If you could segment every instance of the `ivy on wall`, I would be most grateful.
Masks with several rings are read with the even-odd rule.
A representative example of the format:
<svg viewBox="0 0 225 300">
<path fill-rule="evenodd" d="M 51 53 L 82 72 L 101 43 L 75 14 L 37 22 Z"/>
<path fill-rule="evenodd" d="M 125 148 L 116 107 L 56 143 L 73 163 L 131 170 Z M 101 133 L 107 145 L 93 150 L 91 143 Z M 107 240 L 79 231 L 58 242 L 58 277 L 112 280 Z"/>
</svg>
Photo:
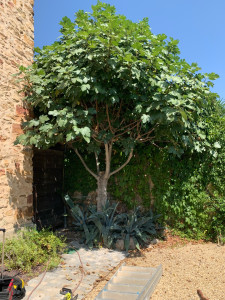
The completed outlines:
<svg viewBox="0 0 225 300">
<path fill-rule="evenodd" d="M 81 192 L 85 197 L 91 191 L 96 190 L 97 186 L 95 178 L 90 175 L 83 166 L 79 158 L 76 156 L 74 154 L 71 150 L 66 150 L 65 152 L 65 156 L 64 179 L 64 189 L 65 193 L 73 194 L 76 191 Z M 91 154 L 86 154 L 84 157 L 85 161 L 87 161 L 89 167 L 93 170 L 96 168 L 96 164 L 94 159 Z"/>
<path fill-rule="evenodd" d="M 225 236 L 225 150 L 225 129 L 224 106 L 220 104 L 208 120 L 209 136 L 211 143 L 219 140 L 221 145 L 215 154 L 206 152 L 200 154 L 196 152 L 187 152 L 180 157 L 170 154 L 165 150 L 161 150 L 150 145 L 146 146 L 140 145 L 129 164 L 122 170 L 118 173 L 116 177 L 111 179 L 109 186 L 109 190 L 113 199 L 118 200 L 126 204 L 129 209 L 141 205 L 147 208 L 151 208 L 161 215 L 162 220 L 173 228 L 183 232 L 187 236 L 196 238 L 215 239 L 220 235 Z M 96 189 L 96 185 L 95 181 L 82 167 L 78 159 L 68 152 L 65 170 L 66 170 L 66 187 L 71 192 L 76 190 L 81 192 L 85 195 Z M 111 167 L 116 168 L 124 158 L 124 154 L 117 149 Z M 94 169 L 95 165 L 94 157 L 87 155 L 86 157 L 89 167 Z"/>
</svg>

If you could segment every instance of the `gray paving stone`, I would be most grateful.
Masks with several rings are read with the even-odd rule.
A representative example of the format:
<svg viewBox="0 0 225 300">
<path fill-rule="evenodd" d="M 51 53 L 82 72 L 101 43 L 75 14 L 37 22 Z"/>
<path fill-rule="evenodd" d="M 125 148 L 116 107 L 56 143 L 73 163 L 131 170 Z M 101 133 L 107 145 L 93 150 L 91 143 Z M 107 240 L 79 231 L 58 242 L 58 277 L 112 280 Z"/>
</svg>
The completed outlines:
<svg viewBox="0 0 225 300">
<path fill-rule="evenodd" d="M 54 271 L 47 272 L 41 284 L 33 293 L 30 300 L 62 300 L 63 296 L 59 293 L 61 288 L 65 286 L 72 289 L 76 287 L 81 278 L 80 261 L 77 253 L 75 252 L 71 254 L 62 254 L 64 264 L 53 270 Z M 75 295 L 78 294 L 78 299 L 85 299 L 85 297 L 91 290 L 95 281 L 100 277 L 100 272 L 108 272 L 110 268 L 114 267 L 120 263 L 125 257 L 125 253 L 124 253 L 103 248 L 95 248 L 91 250 L 87 248 L 75 241 L 69 245 L 78 249 L 84 268 L 85 274 L 82 282 L 75 293 Z M 26 296 L 24 299 L 26 300 L 33 289 L 40 281 L 43 275 L 42 273 L 39 276 L 29 281 L 26 287 Z"/>
</svg>

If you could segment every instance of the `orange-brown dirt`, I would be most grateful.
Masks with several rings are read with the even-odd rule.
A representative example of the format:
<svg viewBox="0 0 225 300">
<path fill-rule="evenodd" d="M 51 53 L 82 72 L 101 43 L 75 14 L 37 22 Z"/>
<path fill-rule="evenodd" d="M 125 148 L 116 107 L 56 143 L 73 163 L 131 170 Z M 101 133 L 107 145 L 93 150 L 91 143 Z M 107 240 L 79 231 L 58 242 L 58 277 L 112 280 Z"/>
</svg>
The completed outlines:
<svg viewBox="0 0 225 300">
<path fill-rule="evenodd" d="M 163 275 L 154 292 L 150 300 L 200 300 L 196 290 L 200 290 L 206 299 L 213 300 L 225 300 L 225 246 L 221 246 L 211 243 L 205 243 L 202 241 L 190 241 L 168 234 L 167 241 L 163 241 L 140 252 L 136 251 L 131 252 L 129 257 L 124 261 L 128 265 L 142 266 L 149 267 L 155 267 L 162 263 L 163 269 Z M 119 267 L 119 265 L 117 268 L 107 274 L 102 274 L 101 279 L 95 283 L 93 290 L 85 297 L 85 300 L 93 300 Z"/>
</svg>

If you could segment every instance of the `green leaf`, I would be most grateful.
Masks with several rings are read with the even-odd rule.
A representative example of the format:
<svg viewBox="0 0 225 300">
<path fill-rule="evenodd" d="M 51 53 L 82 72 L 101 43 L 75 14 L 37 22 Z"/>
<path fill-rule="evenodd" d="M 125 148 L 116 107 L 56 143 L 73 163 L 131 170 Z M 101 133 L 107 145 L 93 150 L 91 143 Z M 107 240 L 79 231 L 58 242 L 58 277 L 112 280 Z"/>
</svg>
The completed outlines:
<svg viewBox="0 0 225 300">
<path fill-rule="evenodd" d="M 217 149 L 221 148 L 221 146 L 219 142 L 215 142 L 213 146 L 215 146 L 213 147 Z"/>
<path fill-rule="evenodd" d="M 124 241 L 124 244 L 126 252 L 128 252 L 129 248 L 130 240 L 130 235 L 128 234 L 127 233 Z"/>
<path fill-rule="evenodd" d="M 57 120 L 57 123 L 59 127 L 65 127 L 63 126 L 67 125 L 67 119 L 63 119 L 61 118 Z"/>
<path fill-rule="evenodd" d="M 60 113 L 56 110 L 52 110 L 54 111 L 50 111 L 49 110 L 48 115 L 56 116 Z"/>
<path fill-rule="evenodd" d="M 30 140 L 30 144 L 32 145 L 36 145 L 37 140 L 36 137 L 31 137 Z"/>
<path fill-rule="evenodd" d="M 37 71 L 37 74 L 40 76 L 44 75 L 43 76 L 45 75 L 45 71 L 42 69 L 41 69 Z"/>
<path fill-rule="evenodd" d="M 181 114 L 184 120 L 187 121 L 188 118 L 187 115 L 185 111 L 181 109 L 179 109 L 179 111 Z"/>
<path fill-rule="evenodd" d="M 43 115 L 39 117 L 39 119 L 40 123 L 44 123 L 48 121 L 49 121 L 49 117 L 45 115 Z"/>
<path fill-rule="evenodd" d="M 83 136 L 83 137 L 85 140 L 85 141 L 89 143 L 90 141 L 90 132 L 91 134 L 90 128 L 86 127 L 82 128 L 81 127 L 80 131 Z"/>
<path fill-rule="evenodd" d="M 143 123 L 144 124 L 150 121 L 150 116 L 145 114 L 143 114 L 141 118 L 141 119 Z"/>
<path fill-rule="evenodd" d="M 35 126 L 35 127 L 39 125 L 40 124 L 39 120 L 34 119 L 30 121 L 29 122 L 29 126 Z"/>
<path fill-rule="evenodd" d="M 88 84 L 85 84 L 81 85 L 81 90 L 84 91 L 88 91 L 90 89 L 90 85 Z"/>
<path fill-rule="evenodd" d="M 76 137 L 73 132 L 69 132 L 66 136 L 66 141 L 68 142 L 72 140 Z"/>
</svg>

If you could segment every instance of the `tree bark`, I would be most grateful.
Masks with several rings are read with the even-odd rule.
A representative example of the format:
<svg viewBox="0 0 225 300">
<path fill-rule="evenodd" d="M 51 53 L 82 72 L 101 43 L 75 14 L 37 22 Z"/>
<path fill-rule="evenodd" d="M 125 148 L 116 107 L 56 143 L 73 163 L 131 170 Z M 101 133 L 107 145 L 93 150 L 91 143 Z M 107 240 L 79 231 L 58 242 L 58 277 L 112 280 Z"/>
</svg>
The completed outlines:
<svg viewBox="0 0 225 300">
<path fill-rule="evenodd" d="M 106 203 L 107 199 L 107 192 L 108 178 L 106 178 L 104 173 L 102 172 L 104 174 L 100 174 L 98 178 L 97 185 L 97 211 L 102 211 L 102 210 Z"/>
</svg>

